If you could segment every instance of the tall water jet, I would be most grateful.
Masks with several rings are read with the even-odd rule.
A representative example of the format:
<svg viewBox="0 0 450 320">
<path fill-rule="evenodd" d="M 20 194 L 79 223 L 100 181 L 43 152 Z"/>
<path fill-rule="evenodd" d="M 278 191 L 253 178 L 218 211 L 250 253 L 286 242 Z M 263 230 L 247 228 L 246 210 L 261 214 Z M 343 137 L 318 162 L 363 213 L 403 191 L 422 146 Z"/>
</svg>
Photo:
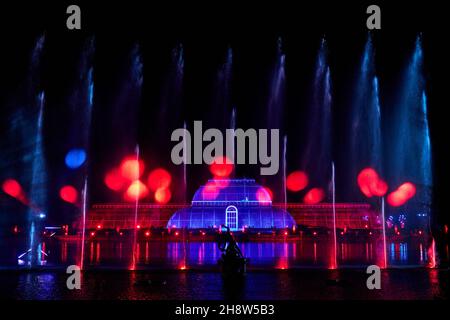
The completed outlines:
<svg viewBox="0 0 450 320">
<path fill-rule="evenodd" d="M 74 175 L 75 183 L 82 192 L 82 204 L 80 210 L 78 219 L 79 223 L 79 230 L 81 233 L 79 248 L 80 259 L 79 264 L 82 269 L 84 266 L 84 257 L 86 218 L 87 212 L 87 177 L 89 173 L 90 153 L 90 136 L 91 132 L 94 97 L 93 63 L 94 53 L 94 39 L 90 38 L 86 43 L 83 49 L 78 65 L 76 77 L 72 92 L 67 103 L 70 111 L 69 136 L 66 143 L 66 147 L 69 152 L 66 158 L 66 164 L 71 169 L 69 174 Z M 73 166 L 67 163 L 68 157 L 73 150 L 80 152 L 84 155 L 84 162 L 80 164 L 81 168 L 78 166 Z"/>
<path fill-rule="evenodd" d="M 187 203 L 187 156 L 188 156 L 185 152 L 183 155 L 183 199 L 183 203 Z M 183 125 L 184 131 L 183 142 L 183 146 L 184 150 L 187 150 L 187 136 L 186 138 L 187 126 L 186 121 L 184 121 Z"/>
<path fill-rule="evenodd" d="M 211 112 L 208 118 L 212 120 L 211 126 L 222 129 L 227 129 L 229 124 L 230 128 L 234 128 L 226 121 L 231 117 L 232 118 L 235 111 L 232 107 L 231 94 L 231 88 L 233 60 L 233 52 L 231 48 L 228 48 L 226 54 L 225 60 L 217 72 L 214 84 L 214 91 Z"/>
<path fill-rule="evenodd" d="M 275 65 L 273 71 L 269 92 L 267 112 L 267 124 L 269 129 L 272 128 L 279 129 L 282 125 L 281 121 L 282 121 L 285 96 L 285 81 L 286 83 L 285 74 L 285 55 L 282 50 L 282 41 L 279 37 L 277 44 L 277 51 Z"/>
<path fill-rule="evenodd" d="M 173 130 L 184 125 L 183 113 L 183 92 L 184 70 L 185 66 L 184 59 L 184 49 L 182 44 L 178 44 L 171 50 L 171 59 L 162 85 L 158 110 L 156 116 L 157 123 L 154 124 L 155 132 L 152 132 L 152 139 L 150 142 L 152 146 L 152 154 L 156 155 L 155 159 L 161 165 L 165 166 L 172 163 L 170 156 L 170 144 L 167 144 Z M 178 184 L 184 184 L 184 178 L 185 170 L 184 166 L 180 167 L 175 167 L 168 169 L 178 173 L 174 176 Z M 172 191 L 174 191 L 173 198 L 179 201 L 186 201 L 186 191 L 181 188 L 177 188 Z"/>
<path fill-rule="evenodd" d="M 421 36 L 419 35 L 416 40 L 414 50 L 405 72 L 402 86 L 397 103 L 395 105 L 395 113 L 391 124 L 390 155 L 388 162 L 391 183 L 394 188 L 406 181 L 410 181 L 416 185 L 417 189 L 416 195 L 401 208 L 402 214 L 406 214 L 408 221 L 413 224 L 419 212 L 424 216 L 429 216 L 431 208 L 432 190 L 432 163 L 430 136 L 427 115 L 427 107 L 426 85 L 424 77 L 424 61 Z M 429 219 L 424 219 L 424 221 L 416 220 L 420 224 L 425 226 Z"/>
<path fill-rule="evenodd" d="M 84 184 L 82 194 L 82 207 L 81 228 L 81 241 L 80 260 L 79 265 L 81 270 L 85 269 L 84 268 L 85 241 L 86 225 L 86 224 L 88 205 L 87 201 L 88 185 L 88 179 L 86 175 L 84 182 Z"/>
<path fill-rule="evenodd" d="M 168 129 L 163 127 L 166 126 L 170 129 L 175 125 L 179 125 L 180 118 L 179 117 L 181 110 L 181 99 L 183 86 L 184 72 L 184 50 L 182 44 L 178 44 L 172 51 L 171 61 L 167 75 L 167 77 L 162 89 L 159 111 L 160 110 L 158 126 L 162 126 L 161 129 Z"/>
<path fill-rule="evenodd" d="M 13 175 L 24 185 L 24 192 L 27 196 L 23 210 L 12 218 L 15 223 L 27 225 L 27 236 L 21 244 L 27 256 L 21 260 L 27 263 L 30 267 L 38 264 L 37 253 L 39 243 L 40 227 L 41 221 L 46 218 L 48 206 L 47 199 L 47 177 L 46 158 L 44 152 L 43 126 L 45 111 L 45 96 L 42 90 L 40 77 L 41 73 L 42 58 L 44 49 L 45 36 L 41 35 L 36 41 L 30 56 L 30 63 L 24 83 L 18 95 L 14 96 L 8 106 L 11 113 L 6 119 L 5 141 L 9 142 L 1 150 L 0 169 L 9 175 Z"/>
<path fill-rule="evenodd" d="M 137 190 L 135 199 L 134 208 L 134 217 L 133 234 L 132 253 L 132 257 L 131 270 L 135 270 L 136 269 L 138 249 L 137 247 L 138 227 L 138 220 L 139 198 L 140 194 L 139 190 Z M 139 163 L 140 159 L 140 152 L 139 145 L 136 145 L 135 152 L 136 159 L 136 163 Z"/>
<path fill-rule="evenodd" d="M 336 219 L 336 194 L 335 173 L 335 165 L 333 161 L 331 166 L 332 170 L 331 178 L 332 184 L 332 205 L 333 227 L 333 247 L 331 261 L 330 265 L 330 269 L 335 269 L 338 267 L 337 258 L 337 240 Z"/>
<path fill-rule="evenodd" d="M 283 197 L 284 209 L 287 210 L 287 187 L 286 183 L 287 167 L 287 135 L 284 135 L 283 140 L 283 154 L 282 158 L 283 164 L 283 189 L 284 195 Z"/>
<path fill-rule="evenodd" d="M 349 143 L 348 156 L 348 162 L 350 166 L 347 171 L 350 175 L 347 182 L 348 190 L 347 198 L 351 199 L 361 195 L 355 183 L 358 174 L 363 168 L 370 167 L 376 170 L 377 172 L 382 173 L 381 153 L 381 130 L 380 123 L 381 119 L 378 92 L 378 81 L 376 76 L 375 61 L 375 53 L 372 39 L 369 33 L 365 46 L 360 66 L 357 75 L 350 119 Z M 349 186 L 355 186 L 354 188 Z"/>
<path fill-rule="evenodd" d="M 47 192 L 47 176 L 45 156 L 43 148 L 43 118 L 44 112 L 45 96 L 42 91 L 38 96 L 39 113 L 37 118 L 34 153 L 33 152 L 32 173 L 29 195 L 31 205 L 29 210 L 30 230 L 29 239 L 30 237 L 30 246 L 29 265 L 32 266 L 36 264 L 39 253 L 37 248 L 39 245 L 39 240 L 35 231 L 36 227 L 40 231 L 40 225 L 39 221 L 46 217 L 47 212 L 46 208 Z M 36 208 L 40 208 L 37 211 Z"/>
<path fill-rule="evenodd" d="M 329 184 L 330 180 L 331 148 L 331 130 L 332 126 L 331 115 L 332 100 L 331 89 L 331 79 L 330 70 L 327 59 L 327 47 L 326 40 L 322 39 L 316 63 L 312 92 L 312 96 L 308 108 L 306 142 L 302 160 L 302 169 L 308 173 L 311 182 L 317 186 L 325 186 Z"/>
<path fill-rule="evenodd" d="M 228 146 L 227 144 L 227 153 L 230 157 L 231 159 L 230 160 L 234 161 L 235 157 L 236 148 L 235 144 L 236 144 L 235 138 L 235 134 L 234 133 L 236 129 L 236 108 L 234 107 L 231 111 L 230 119 L 229 128 L 233 130 L 232 137 L 226 141 L 231 144 Z M 232 174 L 235 174 L 236 170 L 235 171 L 234 169 Z M 229 134 L 228 132 L 227 135 Z"/>
<path fill-rule="evenodd" d="M 107 163 L 111 161 L 110 150 L 115 150 L 116 159 L 121 159 L 126 155 L 132 154 L 137 140 L 138 128 L 139 111 L 141 103 L 142 87 L 144 78 L 143 75 L 144 67 L 139 45 L 135 45 L 130 52 L 122 82 L 118 86 L 117 94 L 111 96 L 108 102 L 108 108 L 106 114 L 112 115 L 108 123 L 109 127 L 105 139 L 101 135 L 96 139 L 102 139 L 99 142 L 99 148 L 105 148 L 105 152 L 108 156 L 103 161 Z"/>
<path fill-rule="evenodd" d="M 381 199 L 381 207 L 382 227 L 382 240 L 383 246 L 382 250 L 383 254 L 383 260 L 384 268 L 388 268 L 387 252 L 386 233 L 386 227 L 385 208 L 385 199 L 383 196 Z"/>
<path fill-rule="evenodd" d="M 277 42 L 277 48 L 274 67 L 272 70 L 267 106 L 266 121 L 268 129 L 280 129 L 280 135 L 284 135 L 283 124 L 284 110 L 285 106 L 286 86 L 285 63 L 285 55 L 282 49 L 282 41 L 280 37 Z M 275 176 L 266 178 L 269 185 L 273 185 L 274 190 L 278 190 L 274 194 L 274 198 L 282 202 L 284 197 L 283 186 L 283 173 L 281 169 L 280 172 Z"/>
</svg>

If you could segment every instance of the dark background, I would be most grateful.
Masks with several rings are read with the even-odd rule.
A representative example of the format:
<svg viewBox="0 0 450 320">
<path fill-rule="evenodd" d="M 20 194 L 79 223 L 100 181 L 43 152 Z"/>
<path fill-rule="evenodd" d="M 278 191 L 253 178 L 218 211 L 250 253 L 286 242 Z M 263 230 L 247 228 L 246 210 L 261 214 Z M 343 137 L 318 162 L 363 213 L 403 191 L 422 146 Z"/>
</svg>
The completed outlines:
<svg viewBox="0 0 450 320">
<path fill-rule="evenodd" d="M 108 141 L 106 133 L 108 100 L 121 84 L 128 55 L 135 44 L 140 44 L 144 65 L 144 82 L 142 102 L 138 112 L 138 125 L 129 129 L 132 137 L 136 128 L 139 143 L 145 146 L 151 139 L 154 130 L 151 121 L 161 97 L 161 87 L 169 67 L 171 50 L 179 43 L 183 44 L 185 52 L 185 73 L 182 117 L 190 123 L 194 120 L 204 119 L 211 105 L 212 84 L 217 70 L 224 60 L 227 48 L 232 46 L 234 55 L 232 102 L 238 110 L 237 128 L 262 127 L 260 114 L 264 112 L 267 88 L 270 81 L 270 71 L 276 55 L 277 39 L 281 36 L 286 57 L 287 97 L 284 128 L 290 137 L 298 136 L 301 144 L 301 129 L 305 121 L 302 117 L 307 100 L 321 36 L 325 35 L 328 42 L 333 86 L 334 153 L 338 168 L 343 162 L 342 147 L 345 143 L 344 128 L 356 71 L 367 37 L 365 10 L 369 4 L 380 4 L 382 11 L 382 30 L 373 32 L 380 89 L 382 113 L 388 116 L 397 90 L 401 87 L 399 81 L 413 49 L 418 32 L 423 34 L 434 178 L 434 202 L 433 219 L 440 224 L 449 221 L 445 203 L 449 192 L 449 151 L 447 108 L 449 59 L 445 10 L 439 1 L 422 1 L 416 2 L 398 1 L 394 3 L 345 1 L 289 4 L 277 1 L 268 2 L 248 1 L 244 4 L 227 1 L 208 3 L 195 2 L 152 4 L 148 1 L 120 1 L 28 2 L 19 1 L 13 4 L 2 4 L 0 23 L 1 46 L 0 55 L 0 135 L 5 129 L 7 116 L 13 108 L 13 102 L 28 73 L 30 53 L 38 36 L 45 32 L 46 37 L 41 86 L 45 90 L 48 104 L 45 123 L 46 153 L 55 178 L 50 187 L 56 195 L 64 168 L 63 161 L 67 147 L 64 142 L 67 129 L 68 114 L 63 105 L 77 76 L 76 67 L 82 47 L 88 37 L 95 35 L 95 95 L 92 139 L 93 163 L 92 201 L 111 200 L 101 180 L 107 167 L 115 165 L 117 160 L 112 148 L 114 141 Z M 66 29 L 66 8 L 68 4 L 80 4 L 82 11 L 82 31 L 70 31 Z M 190 171 L 191 193 L 208 177 L 204 170 L 194 169 Z M 163 161 L 149 151 L 143 156 L 150 165 L 156 165 Z M 238 169 L 238 175 L 252 176 L 256 168 Z M 290 167 L 295 170 L 297 153 L 294 149 L 289 156 Z M 58 199 L 50 199 L 57 211 L 63 206 Z M 53 212 L 53 220 L 58 221 L 58 214 Z"/>
</svg>

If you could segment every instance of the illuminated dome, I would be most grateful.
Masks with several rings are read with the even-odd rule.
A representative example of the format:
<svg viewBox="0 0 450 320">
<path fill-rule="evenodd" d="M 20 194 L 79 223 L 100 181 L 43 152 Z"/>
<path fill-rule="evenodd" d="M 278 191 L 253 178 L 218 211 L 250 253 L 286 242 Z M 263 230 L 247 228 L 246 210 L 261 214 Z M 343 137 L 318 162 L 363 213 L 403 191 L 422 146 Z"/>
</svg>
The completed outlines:
<svg viewBox="0 0 450 320">
<path fill-rule="evenodd" d="M 265 188 L 255 183 L 254 179 L 222 179 L 220 180 L 209 180 L 207 184 L 200 187 L 194 195 L 191 207 L 180 210 L 174 213 L 168 222 L 167 227 L 186 228 L 192 229 L 218 227 L 221 225 L 228 225 L 233 231 L 247 227 L 259 229 L 276 228 L 290 228 L 295 225 L 295 221 L 289 213 L 283 210 L 272 207 L 272 203 L 270 195 Z"/>
</svg>

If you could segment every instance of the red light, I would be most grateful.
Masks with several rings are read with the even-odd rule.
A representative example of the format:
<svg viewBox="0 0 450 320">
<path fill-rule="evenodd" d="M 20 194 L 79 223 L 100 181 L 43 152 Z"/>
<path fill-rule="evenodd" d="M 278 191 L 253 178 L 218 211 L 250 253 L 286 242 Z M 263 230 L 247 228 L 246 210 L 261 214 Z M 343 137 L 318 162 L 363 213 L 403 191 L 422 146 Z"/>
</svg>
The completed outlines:
<svg viewBox="0 0 450 320">
<path fill-rule="evenodd" d="M 171 198 L 171 193 L 169 189 L 165 188 L 161 188 L 157 189 L 154 195 L 154 198 L 157 203 L 161 204 L 165 204 L 169 202 Z"/>
<path fill-rule="evenodd" d="M 123 178 L 127 179 L 132 181 L 137 180 L 140 178 L 144 171 L 145 166 L 143 162 L 140 160 L 138 161 L 135 156 L 132 156 L 125 158 L 122 162 L 120 166 L 120 172 Z"/>
<path fill-rule="evenodd" d="M 403 193 L 397 190 L 390 193 L 387 198 L 387 201 L 390 205 L 395 207 L 403 205 L 405 202 L 406 204 L 407 199 Z"/>
<path fill-rule="evenodd" d="M 148 185 L 151 191 L 155 191 L 161 188 L 165 189 L 168 188 L 171 183 L 171 178 L 172 180 L 170 173 L 166 170 L 162 168 L 157 168 L 150 173 L 148 177 Z"/>
<path fill-rule="evenodd" d="M 62 187 L 59 194 L 62 200 L 69 203 L 74 204 L 77 202 L 78 198 L 78 191 L 72 186 L 69 185 Z"/>
<path fill-rule="evenodd" d="M 101 229 L 103 227 L 101 225 L 97 225 L 97 229 Z"/>
<path fill-rule="evenodd" d="M 293 192 L 297 192 L 304 189 L 308 184 L 309 180 L 307 175 L 305 172 L 301 171 L 295 171 L 291 173 L 287 177 L 286 181 L 286 185 L 287 189 Z"/>
<path fill-rule="evenodd" d="M 5 193 L 14 198 L 18 198 L 22 196 L 22 188 L 21 186 L 16 180 L 12 179 L 8 179 L 3 182 L 2 188 Z"/>
<path fill-rule="evenodd" d="M 257 201 L 262 202 L 262 204 L 270 202 L 272 199 L 272 193 L 268 188 L 264 187 L 260 187 L 257 191 L 256 193 L 256 197 Z"/>
<path fill-rule="evenodd" d="M 13 229 L 13 233 L 17 234 L 19 232 L 18 227 L 16 224 Z"/>
<path fill-rule="evenodd" d="M 179 234 L 179 232 L 175 232 L 175 236 L 178 236 Z"/>
<path fill-rule="evenodd" d="M 220 189 L 226 188 L 229 184 L 229 180 L 225 179 L 223 179 L 220 177 L 214 177 L 214 183 L 217 188 Z"/>
<path fill-rule="evenodd" d="M 418 232 L 419 235 L 422 235 L 422 231 L 420 229 Z"/>
<path fill-rule="evenodd" d="M 119 169 L 115 168 L 107 173 L 104 179 L 104 182 L 106 186 L 110 189 L 114 191 L 119 191 L 125 188 L 127 181 L 127 180 L 123 178 Z"/>
<path fill-rule="evenodd" d="M 314 230 L 313 235 L 316 236 L 317 234 L 316 230 L 315 232 Z"/>
<path fill-rule="evenodd" d="M 388 189 L 388 186 L 386 182 L 381 179 L 379 179 L 375 182 L 372 182 L 370 185 L 370 191 L 371 191 L 373 195 L 377 196 L 381 196 L 380 197 L 385 195 Z"/>
<path fill-rule="evenodd" d="M 225 156 L 219 156 L 214 159 L 209 168 L 211 173 L 216 177 L 220 177 L 222 178 L 227 177 L 232 173 L 233 169 L 233 165 L 231 160 Z"/>
<path fill-rule="evenodd" d="M 367 223 L 364 227 L 367 229 L 368 227 Z"/>
<path fill-rule="evenodd" d="M 374 169 L 370 168 L 365 168 L 358 174 L 357 181 L 359 187 L 361 191 L 366 197 L 379 196 L 384 196 L 388 190 L 388 186 L 386 182 L 381 179 L 378 174 Z"/>
<path fill-rule="evenodd" d="M 220 191 L 220 189 L 217 185 L 215 181 L 208 181 L 208 182 L 204 187 L 202 191 L 202 196 L 203 200 L 210 201 L 215 199 L 218 195 Z"/>
<path fill-rule="evenodd" d="M 150 236 L 150 232 L 147 231 L 145 234 L 145 236 L 149 237 Z"/>
<path fill-rule="evenodd" d="M 395 190 L 388 195 L 387 200 L 390 205 L 395 207 L 400 206 L 404 204 L 415 195 L 416 191 L 416 189 L 415 185 L 409 182 L 405 182 L 407 183 L 404 183 Z"/>
<path fill-rule="evenodd" d="M 287 236 L 288 234 L 287 230 L 286 232 L 285 230 L 284 235 Z"/>
<path fill-rule="evenodd" d="M 372 235 L 372 232 L 369 232 L 369 235 Z"/>
<path fill-rule="evenodd" d="M 398 190 L 404 194 L 407 199 L 413 198 L 416 192 L 416 188 L 414 184 L 410 182 L 406 182 L 399 186 Z"/>
<path fill-rule="evenodd" d="M 148 189 L 145 184 L 138 180 L 136 180 L 129 186 L 124 196 L 125 201 L 136 201 L 137 199 L 141 199 L 147 196 L 149 192 Z"/>
<path fill-rule="evenodd" d="M 448 225 L 444 225 L 444 233 L 447 234 L 448 234 Z"/>
<path fill-rule="evenodd" d="M 305 195 L 303 199 L 305 204 L 315 204 L 319 203 L 325 198 L 325 194 L 323 190 L 320 188 L 313 188 Z"/>
<path fill-rule="evenodd" d="M 93 238 L 95 236 L 95 232 L 91 232 L 90 234 Z"/>
<path fill-rule="evenodd" d="M 342 235 L 344 235 L 344 232 L 342 231 L 339 233 Z"/>
<path fill-rule="evenodd" d="M 139 229 L 142 227 L 139 225 L 137 225 L 136 228 Z"/>
<path fill-rule="evenodd" d="M 400 233 L 401 232 L 397 231 L 397 235 L 400 235 Z"/>
<path fill-rule="evenodd" d="M 120 232 L 119 235 L 122 236 L 123 236 L 123 232 Z"/>
<path fill-rule="evenodd" d="M 201 233 L 203 235 L 201 236 L 205 236 L 206 233 L 202 231 Z"/>
</svg>

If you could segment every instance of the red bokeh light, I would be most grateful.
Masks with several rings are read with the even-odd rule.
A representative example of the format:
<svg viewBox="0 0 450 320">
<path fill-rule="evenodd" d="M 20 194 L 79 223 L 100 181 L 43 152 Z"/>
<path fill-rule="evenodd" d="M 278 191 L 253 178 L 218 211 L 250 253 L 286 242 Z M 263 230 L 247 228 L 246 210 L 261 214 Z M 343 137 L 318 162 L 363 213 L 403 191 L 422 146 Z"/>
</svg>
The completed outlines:
<svg viewBox="0 0 450 320">
<path fill-rule="evenodd" d="M 157 189 L 154 195 L 154 198 L 157 203 L 161 204 L 165 204 L 169 202 L 171 198 L 171 193 L 169 189 L 167 188 L 161 188 Z"/>
<path fill-rule="evenodd" d="M 320 188 L 314 188 L 310 190 L 309 190 L 307 194 L 305 195 L 303 199 L 305 204 L 316 204 L 321 202 L 325 197 L 325 192 Z"/>
<path fill-rule="evenodd" d="M 370 190 L 373 195 L 381 197 L 385 195 L 387 193 L 388 187 L 387 183 L 383 180 L 379 178 L 378 179 L 378 180 L 370 184 Z"/>
<path fill-rule="evenodd" d="M 105 185 L 110 189 L 114 191 L 119 191 L 125 188 L 125 187 L 128 182 L 127 180 L 123 178 L 119 169 L 115 168 L 108 172 L 105 177 L 104 180 Z"/>
<path fill-rule="evenodd" d="M 217 188 L 220 189 L 226 188 L 229 184 L 229 180 L 227 179 L 223 179 L 219 177 L 215 177 L 214 183 Z"/>
<path fill-rule="evenodd" d="M 77 202 L 78 198 L 78 191 L 72 186 L 68 185 L 61 187 L 59 194 L 61 199 L 66 202 L 73 204 L 74 204 Z"/>
<path fill-rule="evenodd" d="M 408 199 L 413 198 L 416 193 L 416 188 L 414 184 L 410 182 L 406 182 L 399 186 L 398 191 L 402 192 Z"/>
<path fill-rule="evenodd" d="M 122 161 L 122 162 L 120 166 L 120 172 L 123 178 L 133 181 L 137 180 L 140 178 L 144 171 L 145 166 L 142 160 L 137 161 L 136 157 L 131 156 L 126 158 Z"/>
<path fill-rule="evenodd" d="M 365 168 L 358 174 L 357 181 L 359 187 L 361 191 L 366 197 L 379 196 L 384 196 L 388 190 L 388 186 L 386 182 L 380 178 L 377 172 L 372 168 Z"/>
<path fill-rule="evenodd" d="M 360 189 L 363 194 L 367 197 L 372 197 L 373 195 L 370 189 L 370 185 L 372 185 L 376 183 L 378 179 L 378 175 L 374 169 L 370 168 L 366 168 L 362 170 L 361 171 L 357 178 L 357 182 Z"/>
<path fill-rule="evenodd" d="M 287 176 L 286 182 L 286 186 L 289 191 L 296 192 L 303 190 L 307 186 L 309 181 L 308 177 L 306 173 L 302 171 L 295 171 L 291 173 Z"/>
<path fill-rule="evenodd" d="M 172 178 L 169 172 L 166 170 L 162 168 L 157 168 L 150 173 L 148 177 L 148 185 L 151 191 L 156 191 L 157 189 L 164 188 L 168 188 L 171 182 Z"/>
<path fill-rule="evenodd" d="M 256 195 L 257 201 L 262 202 L 262 204 L 269 204 L 268 202 L 272 201 L 272 194 L 271 190 L 266 187 L 261 187 L 257 190 Z"/>
<path fill-rule="evenodd" d="M 147 196 L 149 192 L 148 189 L 145 184 L 140 181 L 141 180 L 136 180 L 130 185 L 124 195 L 124 199 L 127 201 L 135 201 L 143 198 Z"/>
<path fill-rule="evenodd" d="M 221 178 L 227 177 L 232 173 L 233 169 L 233 165 L 231 160 L 225 156 L 219 156 L 214 159 L 209 168 L 211 173 L 216 177 Z"/>
<path fill-rule="evenodd" d="M 416 188 L 414 184 L 410 182 L 405 182 L 407 183 L 404 183 L 398 188 L 394 191 L 389 194 L 387 198 L 387 201 L 389 205 L 396 207 L 400 206 L 404 204 L 415 195 L 416 191 Z"/>
<path fill-rule="evenodd" d="M 217 186 L 216 181 L 212 180 L 214 181 L 208 181 L 206 185 L 204 187 L 202 191 L 202 199 L 208 201 L 210 201 L 216 199 L 219 194 L 220 190 L 221 189 Z"/>
<path fill-rule="evenodd" d="M 17 199 L 18 198 L 22 197 L 23 193 L 21 185 L 15 180 L 13 179 L 8 179 L 4 181 L 2 185 L 2 190 L 7 194 L 12 197 Z"/>
</svg>

